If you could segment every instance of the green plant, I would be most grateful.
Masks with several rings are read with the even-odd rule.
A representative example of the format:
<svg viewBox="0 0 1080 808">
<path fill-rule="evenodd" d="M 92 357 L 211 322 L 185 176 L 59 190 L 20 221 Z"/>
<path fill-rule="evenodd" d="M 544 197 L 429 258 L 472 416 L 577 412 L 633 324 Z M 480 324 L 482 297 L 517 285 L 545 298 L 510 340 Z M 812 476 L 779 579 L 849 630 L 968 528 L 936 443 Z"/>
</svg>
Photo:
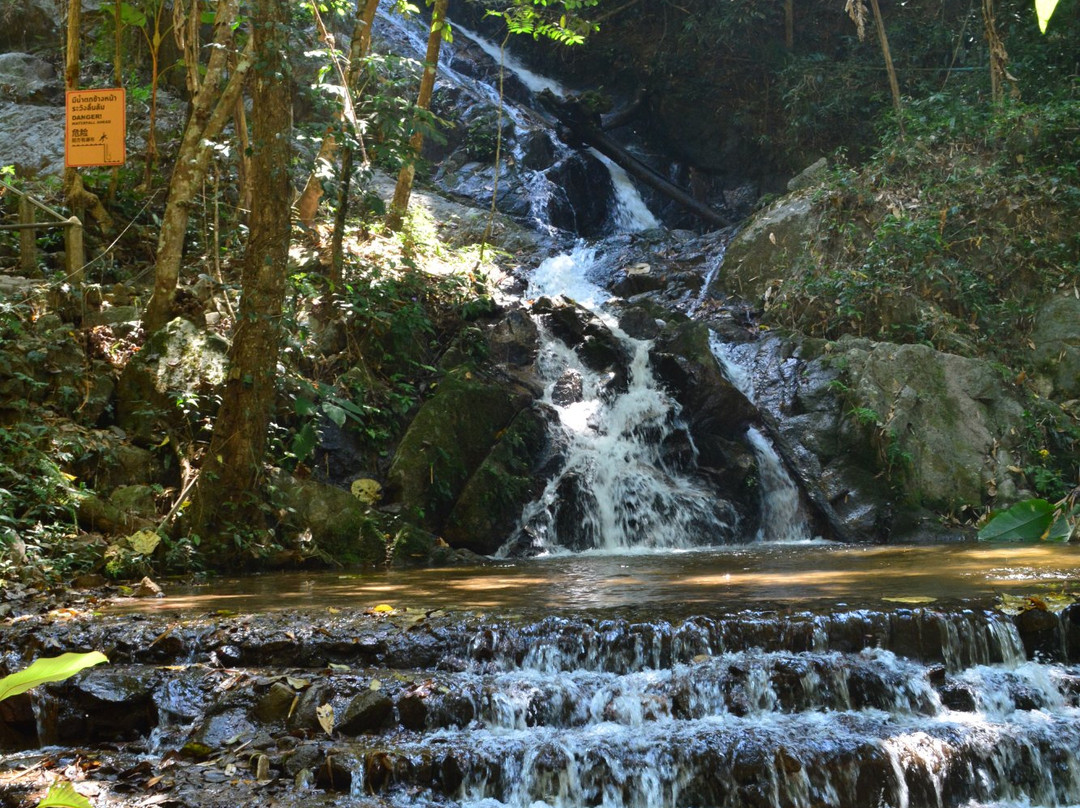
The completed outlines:
<svg viewBox="0 0 1080 808">
<path fill-rule="evenodd" d="M 0 701 L 25 692 L 41 684 L 62 681 L 89 667 L 109 661 L 104 654 L 95 651 L 86 653 L 69 652 L 56 657 L 40 658 L 21 671 L 0 678 Z M 45 796 L 38 804 L 37 808 L 94 808 L 85 797 L 76 793 L 68 781 L 58 780 L 53 783 Z"/>
<path fill-rule="evenodd" d="M 1080 498 L 1080 487 L 1055 504 L 1039 498 L 1024 500 L 1004 511 L 993 514 L 978 532 L 979 539 L 990 541 L 1002 540 L 1011 541 L 1068 541 L 1076 534 L 1080 512 L 1077 503 Z"/>
</svg>

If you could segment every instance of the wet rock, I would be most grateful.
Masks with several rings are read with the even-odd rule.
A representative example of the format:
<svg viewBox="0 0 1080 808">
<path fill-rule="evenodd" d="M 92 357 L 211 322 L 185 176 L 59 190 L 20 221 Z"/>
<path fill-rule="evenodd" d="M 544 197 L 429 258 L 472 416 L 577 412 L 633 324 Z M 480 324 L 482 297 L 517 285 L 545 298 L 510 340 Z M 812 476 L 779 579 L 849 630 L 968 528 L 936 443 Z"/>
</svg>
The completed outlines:
<svg viewBox="0 0 1080 808">
<path fill-rule="evenodd" d="M 648 263 L 640 262 L 629 265 L 617 272 L 611 287 L 612 292 L 621 297 L 628 298 L 641 294 L 656 291 L 665 287 L 667 282 L 665 276 Z"/>
<path fill-rule="evenodd" d="M 348 759 L 336 754 L 330 751 L 323 762 L 315 772 L 315 786 L 326 791 L 344 793 L 350 792 L 352 785 L 353 775 Z"/>
<path fill-rule="evenodd" d="M 619 326 L 628 336 L 637 339 L 653 339 L 659 334 L 661 326 L 654 313 L 645 307 L 634 306 L 624 310 L 620 315 Z"/>
<path fill-rule="evenodd" d="M 583 391 L 583 383 L 581 373 L 573 369 L 567 369 L 559 379 L 554 383 L 551 395 L 552 401 L 556 406 L 563 407 L 582 401 Z"/>
<path fill-rule="evenodd" d="M 721 468 L 728 464 L 727 441 L 741 435 L 747 425 L 758 420 L 757 410 L 737 388 L 724 376 L 711 350 L 708 329 L 702 323 L 686 322 L 670 326 L 658 337 L 650 355 L 651 364 L 657 376 L 670 390 L 683 409 L 683 413 L 700 454 L 700 465 Z"/>
<path fill-rule="evenodd" d="M 402 726 L 411 730 L 422 730 L 426 728 L 428 711 L 426 702 L 426 698 L 429 694 L 427 688 L 420 686 L 409 690 L 399 697 L 396 703 L 399 719 Z"/>
<path fill-rule="evenodd" d="M 333 701 L 334 691 L 327 683 L 315 683 L 303 691 L 294 711 L 288 720 L 289 729 L 300 729 L 323 733 L 317 714 L 318 708 Z"/>
<path fill-rule="evenodd" d="M 950 682 L 939 688 L 938 690 L 943 706 L 951 710 L 972 713 L 977 710 L 977 701 L 975 693 L 969 685 L 958 682 Z"/>
<path fill-rule="evenodd" d="M 576 352 L 586 366 L 598 372 L 614 372 L 617 376 L 625 378 L 629 357 L 623 344 L 598 317 L 576 303 L 564 297 L 554 298 L 543 297 L 535 302 L 533 309 L 555 336 Z"/>
<path fill-rule="evenodd" d="M 1062 622 L 1058 615 L 1042 609 L 1032 608 L 1022 612 L 1013 619 L 1020 634 L 1028 658 L 1043 661 L 1063 660 L 1065 650 L 1063 641 Z"/>
<path fill-rule="evenodd" d="M 137 598 L 158 598 L 165 597 L 162 589 L 158 584 L 148 577 L 144 576 L 136 586 L 133 592 L 133 596 Z"/>
<path fill-rule="evenodd" d="M 347 735 L 355 735 L 379 731 L 393 715 L 394 704 L 390 697 L 381 691 L 366 690 L 353 697 L 337 725 L 338 730 Z"/>
<path fill-rule="evenodd" d="M 253 714 L 259 721 L 266 723 L 273 723 L 285 720 L 288 716 L 297 695 L 296 691 L 286 683 L 278 681 L 273 683 L 265 694 L 256 703 Z"/>
</svg>

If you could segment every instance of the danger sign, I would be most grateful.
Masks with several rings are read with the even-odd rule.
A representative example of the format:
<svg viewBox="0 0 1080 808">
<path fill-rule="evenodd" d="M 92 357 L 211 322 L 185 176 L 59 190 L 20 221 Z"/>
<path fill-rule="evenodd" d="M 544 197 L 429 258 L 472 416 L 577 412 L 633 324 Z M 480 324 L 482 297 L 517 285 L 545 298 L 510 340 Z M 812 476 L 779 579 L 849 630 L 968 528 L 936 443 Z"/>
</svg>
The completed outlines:
<svg viewBox="0 0 1080 808">
<path fill-rule="evenodd" d="M 99 166 L 112 166 L 124 164 L 125 158 L 126 110 L 126 97 L 124 88 L 67 91 L 66 97 L 65 144 L 65 166 L 70 167 Z"/>
</svg>

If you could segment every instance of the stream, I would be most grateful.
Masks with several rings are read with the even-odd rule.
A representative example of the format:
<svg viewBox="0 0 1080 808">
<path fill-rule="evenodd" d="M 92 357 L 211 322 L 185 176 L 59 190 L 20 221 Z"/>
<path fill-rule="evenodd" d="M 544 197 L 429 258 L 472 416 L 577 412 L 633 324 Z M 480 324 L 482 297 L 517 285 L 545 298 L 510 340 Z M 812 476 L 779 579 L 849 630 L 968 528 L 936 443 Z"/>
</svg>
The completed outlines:
<svg viewBox="0 0 1080 808">
<path fill-rule="evenodd" d="M 54 777 L 66 777 L 99 808 L 173 807 L 508 808 L 1026 808 L 1080 804 L 1080 611 L 1066 596 L 1080 572 L 1080 547 L 1043 545 L 840 546 L 813 537 L 797 489 L 764 433 L 752 429 L 745 438 L 757 462 L 762 515 L 751 531 L 705 484 L 680 408 L 649 369 L 649 341 L 627 336 L 605 306 L 608 295 L 593 277 L 595 245 L 583 241 L 544 262 L 530 275 L 528 297 L 567 295 L 605 324 L 628 357 L 626 376 L 616 384 L 543 329 L 540 366 L 564 461 L 542 493 L 526 507 L 513 547 L 527 544 L 534 558 L 498 554 L 482 566 L 404 571 L 293 573 L 166 587 L 163 599 L 120 599 L 4 621 L 5 663 L 74 650 L 103 650 L 111 663 L 4 702 L 0 710 L 0 807 L 30 806 Z M 611 172 L 613 229 L 626 234 L 657 226 L 627 177 L 602 159 Z M 714 352 L 728 378 L 754 398 L 724 345 L 714 341 Z"/>
</svg>

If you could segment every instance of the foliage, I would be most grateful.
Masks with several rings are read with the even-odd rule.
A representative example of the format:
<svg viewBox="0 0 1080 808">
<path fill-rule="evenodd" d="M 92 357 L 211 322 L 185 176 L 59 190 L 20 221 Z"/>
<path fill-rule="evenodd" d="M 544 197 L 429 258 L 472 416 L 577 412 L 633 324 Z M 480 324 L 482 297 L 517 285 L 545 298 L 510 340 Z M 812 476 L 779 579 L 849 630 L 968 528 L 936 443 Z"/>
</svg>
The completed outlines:
<svg viewBox="0 0 1080 808">
<path fill-rule="evenodd" d="M 80 653 L 69 652 L 56 657 L 40 658 L 21 671 L 0 678 L 0 701 L 25 692 L 41 684 L 62 681 L 67 679 L 84 669 L 108 661 L 106 655 L 96 652 Z"/>
<path fill-rule="evenodd" d="M 978 537 L 983 540 L 1033 541 L 1037 540 L 1068 541 L 1075 527 L 1078 514 L 1075 497 L 1068 497 L 1054 504 L 1042 499 L 1030 499 L 1019 502 L 1008 509 L 995 515 L 979 530 Z"/>
<path fill-rule="evenodd" d="M 73 786 L 69 781 L 58 780 L 51 785 L 45 797 L 38 803 L 37 808 L 94 808 L 89 800 L 75 791 Z"/>
<path fill-rule="evenodd" d="M 488 10 L 487 14 L 504 19 L 509 34 L 527 35 L 537 39 L 545 38 L 564 45 L 581 45 L 589 35 L 598 29 L 598 24 L 582 16 L 582 12 L 599 4 L 599 0 L 517 0 L 508 8 L 500 11 Z"/>
<path fill-rule="evenodd" d="M 1074 130 L 1080 104 L 1072 100 L 1037 106 L 1011 104 L 999 110 L 969 107 L 941 96 L 910 105 L 907 141 L 889 140 L 861 170 L 839 166 L 816 196 L 816 209 L 822 220 L 817 241 L 798 260 L 797 272 L 770 304 L 772 315 L 798 329 L 828 337 L 851 333 L 889 341 L 927 343 L 939 349 L 967 355 L 985 353 L 1008 362 L 1023 353 L 1035 303 L 1080 280 L 1080 236 L 1071 223 L 1080 218 L 1080 140 Z"/>
</svg>

